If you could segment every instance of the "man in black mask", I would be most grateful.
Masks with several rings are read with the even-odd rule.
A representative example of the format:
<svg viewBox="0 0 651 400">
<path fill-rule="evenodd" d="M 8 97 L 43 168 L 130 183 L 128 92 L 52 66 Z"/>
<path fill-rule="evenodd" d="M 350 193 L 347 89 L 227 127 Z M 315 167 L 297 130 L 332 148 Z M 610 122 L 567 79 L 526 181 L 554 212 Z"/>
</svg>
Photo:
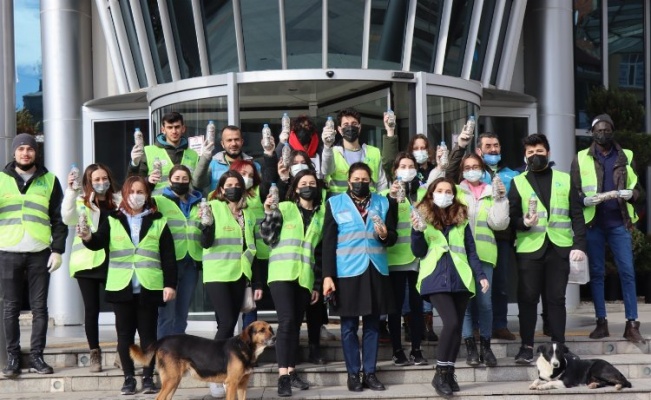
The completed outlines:
<svg viewBox="0 0 651 400">
<path fill-rule="evenodd" d="M 323 173 L 322 169 L 323 163 L 323 158 L 322 154 L 324 146 L 320 141 L 314 122 L 308 116 L 302 115 L 291 120 L 291 129 L 287 143 L 292 150 L 299 150 L 307 153 L 315 167 L 318 179 L 323 179 Z M 279 143 L 275 152 L 276 156 L 272 161 L 276 165 L 281 157 L 284 143 Z M 285 167 L 289 170 L 289 165 Z"/>
<path fill-rule="evenodd" d="M 515 177 L 509 191 L 510 214 L 511 226 L 516 235 L 516 252 L 518 263 L 518 300 L 521 347 L 514 361 L 520 364 L 529 364 L 533 359 L 534 336 L 537 319 L 537 304 L 542 293 L 546 294 L 543 299 L 547 306 L 547 318 L 552 340 L 561 343 L 565 342 L 566 313 L 565 302 L 565 294 L 569 276 L 569 261 L 582 261 L 586 258 L 585 226 L 582 207 L 578 191 L 572 187 L 569 174 L 552 169 L 549 165 L 549 142 L 543 134 L 533 134 L 523 139 L 527 169 L 524 173 Z"/>
<path fill-rule="evenodd" d="M 614 139 L 614 124 L 609 114 L 601 114 L 594 119 L 591 126 L 593 144 L 587 149 L 580 151 L 573 161 L 571 169 L 572 183 L 579 194 L 584 206 L 583 211 L 587 228 L 587 248 L 590 271 L 590 283 L 596 317 L 596 327 L 589 337 L 593 339 L 609 337 L 604 294 L 605 258 L 605 243 L 608 243 L 613 254 L 621 281 L 626 321 L 624 337 L 633 343 L 642 343 L 646 342 L 639 332 L 636 291 L 631 232 L 638 217 L 633 206 L 644 194 L 634 170 L 632 151 L 622 148 Z"/>
</svg>

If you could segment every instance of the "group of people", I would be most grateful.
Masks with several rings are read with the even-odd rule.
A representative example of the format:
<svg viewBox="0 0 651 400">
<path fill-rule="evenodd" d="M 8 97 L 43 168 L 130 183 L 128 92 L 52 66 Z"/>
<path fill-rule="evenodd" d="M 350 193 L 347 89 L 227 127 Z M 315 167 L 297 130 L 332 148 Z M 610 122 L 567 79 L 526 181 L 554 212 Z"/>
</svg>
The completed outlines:
<svg viewBox="0 0 651 400">
<path fill-rule="evenodd" d="M 206 141 L 199 152 L 189 149 L 182 114 L 167 113 L 153 145 L 136 144 L 131 152 L 129 174 L 120 191 L 108 167 L 92 163 L 79 179 L 71 173 L 64 192 L 55 176 L 36 161 L 36 140 L 24 133 L 13 139 L 14 159 L 0 175 L 0 260 L 8 359 L 2 375 L 13 378 L 21 372 L 18 319 L 25 279 L 29 284 L 29 298 L 33 316 L 30 368 L 45 375 L 53 370 L 44 360 L 49 274 L 59 268 L 69 225 L 77 228 L 68 271 L 79 283 L 85 309 L 85 324 L 92 373 L 103 369 L 97 328 L 102 285 L 115 313 L 119 357 L 125 378 L 121 394 L 136 394 L 135 368 L 128 351 L 138 331 L 143 349 L 162 336 L 185 333 L 190 305 L 201 270 L 205 290 L 215 310 L 217 340 L 232 337 L 248 290 L 257 301 L 270 292 L 278 318 L 276 353 L 279 371 L 278 395 L 284 397 L 310 386 L 296 371 L 300 326 L 307 315 L 310 362 L 321 364 L 320 340 L 328 316 L 325 304 L 341 321 L 341 337 L 350 391 L 385 390 L 376 373 L 381 321 L 387 320 L 395 365 L 428 364 L 419 345 L 432 330 L 432 306 L 442 320 L 432 386 L 445 397 L 459 390 L 454 367 L 463 339 L 469 365 L 497 366 L 490 339 L 516 340 L 507 327 L 508 273 L 512 251 L 517 255 L 520 350 L 514 361 L 525 364 L 532 362 L 538 300 L 542 295 L 544 328 L 555 342 L 565 342 L 565 291 L 571 262 L 589 258 L 591 285 L 597 320 L 591 339 L 609 336 L 603 293 L 605 241 L 611 245 L 621 277 L 627 317 L 625 339 L 642 342 L 637 315 L 630 230 L 638 218 L 632 205 L 644 195 L 633 169 L 633 153 L 613 141 L 614 123 L 606 114 L 596 117 L 592 125 L 593 145 L 576 156 L 570 174 L 553 169 L 547 137 L 536 133 L 524 138 L 525 166 L 523 173 L 505 167 L 497 134 L 481 133 L 474 153 L 468 150 L 474 133 L 466 123 L 446 163 L 442 149 L 431 147 L 426 135 L 414 135 L 405 151 L 399 151 L 394 115 L 384 114 L 384 149 L 360 143 L 361 115 L 352 108 L 338 112 L 335 129 L 326 126 L 320 136 L 310 117 L 294 118 L 290 131 L 280 133 L 292 151 L 288 161 L 273 137 L 263 141 L 262 167 L 242 151 L 244 140 L 238 126 L 224 126 L 220 138 L 223 151 L 214 154 L 214 143 Z M 142 392 L 156 393 L 152 364 L 143 367 Z M 408 358 L 401 342 L 401 316 L 410 330 L 411 347 Z M 223 395 L 223 386 L 212 384 L 212 396 Z M 245 325 L 257 317 L 254 312 L 243 315 Z M 361 350 L 358 334 L 360 316 L 363 327 Z"/>
</svg>

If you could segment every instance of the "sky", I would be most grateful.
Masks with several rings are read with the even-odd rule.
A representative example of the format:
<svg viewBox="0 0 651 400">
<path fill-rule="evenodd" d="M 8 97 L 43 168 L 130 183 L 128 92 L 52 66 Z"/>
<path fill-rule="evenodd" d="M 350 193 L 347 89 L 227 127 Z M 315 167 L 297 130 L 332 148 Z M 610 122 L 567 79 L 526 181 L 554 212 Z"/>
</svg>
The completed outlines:
<svg viewBox="0 0 651 400">
<path fill-rule="evenodd" d="M 40 15 L 40 9 L 39 0 L 14 0 L 14 24 L 15 58 L 17 80 L 16 83 L 16 108 L 20 110 L 23 106 L 22 95 L 38 91 L 41 72 L 42 57 L 41 52 Z"/>
</svg>

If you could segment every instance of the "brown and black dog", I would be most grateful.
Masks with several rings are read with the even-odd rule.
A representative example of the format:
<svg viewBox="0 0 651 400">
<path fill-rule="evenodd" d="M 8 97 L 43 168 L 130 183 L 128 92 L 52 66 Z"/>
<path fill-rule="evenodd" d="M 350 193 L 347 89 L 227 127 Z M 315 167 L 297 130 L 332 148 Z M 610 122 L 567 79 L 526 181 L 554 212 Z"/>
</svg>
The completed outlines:
<svg viewBox="0 0 651 400">
<path fill-rule="evenodd" d="M 208 382 L 224 383 L 226 390 L 226 399 L 233 400 L 237 399 L 242 400 L 246 398 L 246 392 L 250 376 L 257 358 L 266 347 L 275 345 L 275 337 L 272 327 L 265 321 L 255 321 L 245 328 L 240 335 L 224 340 L 215 340 L 189 335 L 173 335 L 162 338 L 153 344 L 144 353 L 138 345 L 130 346 L 130 356 L 136 361 L 147 366 L 155 355 L 161 383 L 161 389 L 155 400 L 171 400 L 184 375 L 188 370 L 193 378 Z"/>
</svg>

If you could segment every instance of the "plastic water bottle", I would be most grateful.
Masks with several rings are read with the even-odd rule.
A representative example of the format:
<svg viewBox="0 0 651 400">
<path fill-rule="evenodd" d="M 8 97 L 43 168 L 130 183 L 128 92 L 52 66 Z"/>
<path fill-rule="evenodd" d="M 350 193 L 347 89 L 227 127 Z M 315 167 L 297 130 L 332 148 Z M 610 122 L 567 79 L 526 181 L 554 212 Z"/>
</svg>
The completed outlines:
<svg viewBox="0 0 651 400">
<path fill-rule="evenodd" d="M 206 128 L 205 141 L 209 141 L 213 143 L 215 142 L 216 130 L 216 126 L 213 120 L 209 120 Z"/>
<path fill-rule="evenodd" d="M 474 133 L 476 122 L 475 118 L 472 114 L 468 119 L 466 124 L 468 133 L 471 137 Z"/>
<path fill-rule="evenodd" d="M 271 145 L 271 139 L 272 135 L 271 130 L 268 125 L 269 124 L 265 124 L 263 125 L 262 134 L 262 145 L 263 149 L 268 149 Z"/>
<path fill-rule="evenodd" d="M 78 232 L 82 232 L 89 228 L 88 227 L 88 223 L 86 211 L 86 207 L 82 205 L 79 210 L 78 223 Z"/>
<path fill-rule="evenodd" d="M 75 190 L 79 190 L 81 187 L 80 178 L 79 180 L 80 175 L 80 171 L 78 167 L 73 163 L 70 170 L 70 174 L 74 176 L 74 179 L 72 183 L 72 189 Z"/>
<path fill-rule="evenodd" d="M 136 127 L 134 133 L 134 141 L 135 145 L 140 147 L 144 147 L 144 138 L 142 133 L 139 127 Z"/>
<path fill-rule="evenodd" d="M 384 226 L 384 222 L 380 216 L 377 212 L 373 210 L 370 210 L 367 212 L 375 226 L 381 227 Z"/>
<path fill-rule="evenodd" d="M 325 125 L 325 127 L 334 131 L 335 127 L 334 121 L 332 117 L 330 116 L 328 116 Z"/>
<path fill-rule="evenodd" d="M 155 157 L 155 158 L 152 164 L 153 168 L 152 173 L 157 172 L 162 176 L 162 163 L 159 157 Z"/>
<path fill-rule="evenodd" d="M 205 226 L 211 225 L 210 224 L 210 219 L 208 216 L 210 212 L 210 207 L 208 203 L 206 198 L 202 198 L 199 206 L 199 210 L 201 215 L 201 223 Z"/>
<path fill-rule="evenodd" d="M 501 198 L 504 196 L 499 192 L 498 185 L 503 183 L 501 179 L 497 173 L 495 173 L 495 174 L 492 181 L 492 197 L 495 199 Z"/>
<path fill-rule="evenodd" d="M 290 119 L 287 113 L 283 113 L 283 115 L 281 119 L 281 130 L 289 132 L 290 130 Z"/>
<path fill-rule="evenodd" d="M 532 193 L 530 199 L 529 198 L 528 211 L 528 216 L 531 217 L 537 214 L 538 199 L 535 193 Z"/>
<path fill-rule="evenodd" d="M 399 185 L 399 187 L 396 193 L 396 200 L 398 203 L 402 203 L 405 201 L 406 195 L 404 184 L 401 176 L 397 176 L 397 181 Z"/>
<path fill-rule="evenodd" d="M 411 208 L 411 213 L 412 217 L 416 220 L 415 222 L 414 229 L 421 232 L 425 231 L 427 227 L 425 220 L 422 215 L 418 210 L 417 208 L 412 205 Z"/>
<path fill-rule="evenodd" d="M 270 206 L 271 209 L 274 210 L 278 208 L 279 200 L 279 190 L 275 183 L 271 183 L 271 186 L 269 190 L 269 193 L 272 197 L 273 202 Z"/>
<path fill-rule="evenodd" d="M 287 168 L 289 168 L 291 160 L 291 148 L 289 144 L 290 143 L 285 143 L 282 149 L 282 159 L 283 165 Z"/>
<path fill-rule="evenodd" d="M 444 140 L 442 140 L 440 144 L 440 148 L 442 152 L 440 159 L 440 163 L 443 168 L 447 167 L 449 163 L 449 151 L 446 144 Z"/>
<path fill-rule="evenodd" d="M 395 128 L 396 124 L 395 114 L 389 107 L 387 110 L 387 123 L 388 127 L 392 129 Z"/>
</svg>

